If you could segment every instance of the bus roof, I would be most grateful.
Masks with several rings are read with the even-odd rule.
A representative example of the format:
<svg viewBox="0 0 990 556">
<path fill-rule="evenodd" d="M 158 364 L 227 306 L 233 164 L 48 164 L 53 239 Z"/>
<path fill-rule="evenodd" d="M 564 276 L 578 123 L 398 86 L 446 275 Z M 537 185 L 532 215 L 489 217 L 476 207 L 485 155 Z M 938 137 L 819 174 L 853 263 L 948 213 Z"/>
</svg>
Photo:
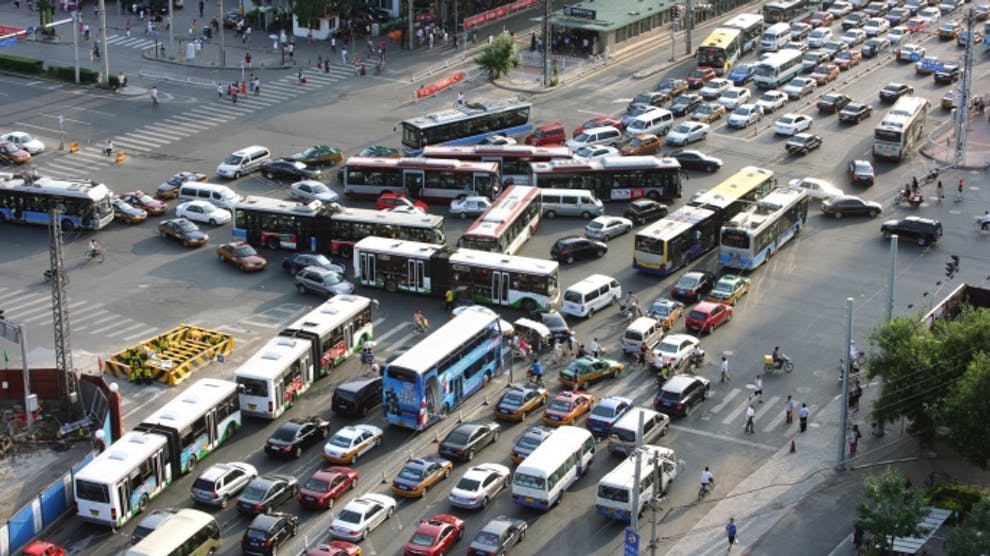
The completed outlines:
<svg viewBox="0 0 990 556">
<path fill-rule="evenodd" d="M 539 476 L 551 473 L 556 470 L 560 462 L 571 455 L 575 449 L 592 437 L 591 433 L 587 429 L 571 426 L 560 426 L 548 437 L 517 467 L 515 472 Z"/>
<path fill-rule="evenodd" d="M 153 425 L 165 425 L 176 430 L 181 431 L 203 415 L 204 411 L 237 391 L 237 383 L 224 380 L 206 378 L 196 382 L 158 410 L 142 421 L 142 424 Z"/>
<path fill-rule="evenodd" d="M 158 556 L 169 555 L 176 547 L 176 543 L 184 543 L 189 536 L 198 532 L 216 519 L 209 514 L 195 509 L 186 508 L 180 510 L 156 528 L 136 545 L 129 547 L 123 556 Z"/>
<path fill-rule="evenodd" d="M 286 366 L 297 360 L 309 347 L 309 341 L 281 336 L 277 336 L 271 340 L 236 370 L 234 374 L 235 378 L 249 378 L 265 380 L 269 380 L 279 376 L 285 370 Z"/>
<path fill-rule="evenodd" d="M 90 180 L 67 178 L 69 179 L 58 179 L 50 177 L 44 177 L 32 178 L 27 174 L 0 173 L 0 190 L 30 193 L 42 193 L 52 195 L 87 198 L 93 200 L 99 200 L 113 195 L 106 185 Z"/>
<path fill-rule="evenodd" d="M 442 215 L 411 212 L 399 212 L 346 207 L 334 212 L 331 217 L 332 220 L 355 222 L 370 222 L 408 227 L 420 226 L 421 227 L 434 228 L 443 224 L 444 219 Z"/>
<path fill-rule="evenodd" d="M 764 22 L 764 17 L 760 14 L 743 13 L 735 16 L 720 25 L 726 27 L 747 30 L 755 26 L 762 25 Z"/>
<path fill-rule="evenodd" d="M 482 215 L 478 218 L 477 222 L 481 222 L 499 224 L 504 224 L 510 220 L 533 199 L 539 196 L 539 188 L 528 186 L 518 186 L 514 185 L 508 187 Z"/>
<path fill-rule="evenodd" d="M 675 158 L 660 158 L 652 156 L 628 156 L 624 157 L 611 157 L 595 160 L 573 159 L 561 159 L 544 162 L 532 162 L 533 173 L 566 173 L 578 171 L 615 171 L 635 169 L 680 169 L 680 164 Z"/>
<path fill-rule="evenodd" d="M 799 59 L 803 59 L 804 53 L 798 49 L 784 48 L 775 52 L 769 53 L 761 60 L 753 64 L 756 66 L 767 65 L 765 66 L 775 67 L 796 58 Z"/>
<path fill-rule="evenodd" d="M 929 104 L 929 100 L 915 96 L 907 96 L 898 99 L 894 105 L 884 117 L 878 127 L 880 129 L 903 131 L 909 123 L 913 121 Z"/>
<path fill-rule="evenodd" d="M 346 161 L 345 166 L 360 166 L 378 168 L 393 168 L 414 170 L 419 169 L 425 170 L 432 169 L 462 172 L 483 172 L 494 173 L 498 171 L 498 162 L 462 161 L 454 159 L 426 158 L 376 158 L 353 156 Z"/>
<path fill-rule="evenodd" d="M 432 369 L 440 359 L 450 352 L 450 347 L 461 345 L 480 331 L 494 324 L 498 327 L 499 317 L 494 314 L 478 311 L 465 311 L 450 320 L 397 358 L 388 365 L 410 370 L 418 374 L 422 374 Z"/>
<path fill-rule="evenodd" d="M 470 118 L 471 117 L 487 113 L 494 113 L 521 108 L 527 108 L 531 106 L 530 102 L 519 99 L 498 99 L 496 100 L 484 100 L 468 103 L 446 110 L 436 112 L 405 120 L 403 124 L 422 129 Z"/>
<path fill-rule="evenodd" d="M 305 203 L 260 196 L 248 196 L 242 201 L 234 205 L 235 210 L 240 209 L 261 210 L 276 213 L 313 217 L 318 215 L 324 212 L 323 202 L 316 200 Z"/>
<path fill-rule="evenodd" d="M 405 256 L 415 256 L 423 259 L 427 259 L 431 257 L 436 253 L 446 249 L 446 245 L 431 244 L 413 241 L 370 236 L 362 239 L 355 244 L 354 249 L 355 252 L 364 251 L 370 251 L 378 253 Z"/>
<path fill-rule="evenodd" d="M 636 460 L 635 451 L 615 467 L 599 481 L 599 485 L 614 486 L 624 488 L 631 488 L 634 484 L 635 478 Z M 674 451 L 668 448 L 647 444 L 638 448 L 642 453 L 640 460 L 640 477 L 652 472 L 653 468 L 652 463 L 654 453 L 660 458 L 673 459 Z"/>
<path fill-rule="evenodd" d="M 450 158 L 470 160 L 478 159 L 482 157 L 521 158 L 537 157 L 544 158 L 558 158 L 569 159 L 572 155 L 572 150 L 564 146 L 539 146 L 516 144 L 510 145 L 481 145 L 459 146 L 429 145 L 424 147 L 423 158 Z"/>
<path fill-rule="evenodd" d="M 725 48 L 734 42 L 738 41 L 741 30 L 733 28 L 727 28 L 719 27 L 710 33 L 699 46 L 699 48 L 712 47 L 721 48 Z"/>
<path fill-rule="evenodd" d="M 761 185 L 774 178 L 774 173 L 770 170 L 753 166 L 745 166 L 736 173 L 713 188 L 708 190 L 689 204 L 693 206 L 709 208 L 713 207 L 718 210 L 723 210 L 734 202 L 748 194 Z"/>
<path fill-rule="evenodd" d="M 809 195 L 805 189 L 786 188 L 777 188 L 736 215 L 722 227 L 747 230 L 755 230 L 771 219 L 777 213 L 783 209 L 789 208 Z"/>
<path fill-rule="evenodd" d="M 669 214 L 665 217 L 637 233 L 637 237 L 641 236 L 666 241 L 683 233 L 703 221 L 713 216 L 714 212 L 710 210 L 691 206 L 684 206 Z"/>
<path fill-rule="evenodd" d="M 327 333 L 340 323 L 350 318 L 371 304 L 371 298 L 354 295 L 336 295 L 288 326 L 281 335 L 290 336 L 293 331 L 312 331 L 321 336 Z"/>
<path fill-rule="evenodd" d="M 468 249 L 459 249 L 448 257 L 454 271 L 458 270 L 456 265 L 463 265 L 473 267 L 486 267 L 492 269 L 538 275 L 548 275 L 558 271 L 559 265 L 556 261 Z"/>
<path fill-rule="evenodd" d="M 128 474 L 136 467 L 165 445 L 167 438 L 158 434 L 152 434 L 136 431 L 129 431 L 74 475 L 75 480 L 84 480 L 104 484 L 113 484 Z"/>
</svg>

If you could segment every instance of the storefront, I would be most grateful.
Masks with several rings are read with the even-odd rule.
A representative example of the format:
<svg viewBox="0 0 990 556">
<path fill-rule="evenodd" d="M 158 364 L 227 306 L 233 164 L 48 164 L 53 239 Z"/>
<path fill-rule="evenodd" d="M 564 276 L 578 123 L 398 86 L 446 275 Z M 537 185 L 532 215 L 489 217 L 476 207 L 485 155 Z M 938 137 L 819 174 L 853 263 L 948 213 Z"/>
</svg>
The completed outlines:
<svg viewBox="0 0 990 556">
<path fill-rule="evenodd" d="M 670 24 L 672 17 L 672 7 L 682 3 L 674 0 L 586 0 L 556 11 L 551 14 L 552 46 L 554 54 L 567 55 L 601 55 L 607 51 L 612 52 L 623 47 L 625 42 Z"/>
</svg>

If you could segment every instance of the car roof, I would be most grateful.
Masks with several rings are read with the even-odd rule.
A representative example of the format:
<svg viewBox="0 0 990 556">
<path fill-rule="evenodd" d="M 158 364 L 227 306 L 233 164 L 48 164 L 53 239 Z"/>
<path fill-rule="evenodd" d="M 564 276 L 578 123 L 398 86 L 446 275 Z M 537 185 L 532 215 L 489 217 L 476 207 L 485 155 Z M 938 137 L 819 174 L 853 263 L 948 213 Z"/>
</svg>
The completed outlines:
<svg viewBox="0 0 990 556">
<path fill-rule="evenodd" d="M 504 531 L 514 525 L 518 521 L 504 516 L 499 517 L 491 520 L 483 527 L 482 531 L 501 535 Z"/>
<path fill-rule="evenodd" d="M 155 528 L 176 514 L 178 510 L 170 509 L 158 509 L 153 511 L 140 521 L 139 526 L 146 528 Z"/>
<path fill-rule="evenodd" d="M 608 407 L 613 407 L 621 403 L 631 404 L 634 402 L 630 399 L 625 397 L 611 395 L 601 400 L 598 405 Z"/>
<path fill-rule="evenodd" d="M 661 388 L 664 391 L 680 393 L 691 384 L 698 380 L 693 376 L 689 376 L 680 374 L 682 375 L 676 375 L 667 380 Z"/>
<path fill-rule="evenodd" d="M 254 519 L 249 526 L 250 529 L 261 529 L 269 532 L 278 522 L 282 516 L 278 515 L 264 514 L 259 514 Z"/>
</svg>

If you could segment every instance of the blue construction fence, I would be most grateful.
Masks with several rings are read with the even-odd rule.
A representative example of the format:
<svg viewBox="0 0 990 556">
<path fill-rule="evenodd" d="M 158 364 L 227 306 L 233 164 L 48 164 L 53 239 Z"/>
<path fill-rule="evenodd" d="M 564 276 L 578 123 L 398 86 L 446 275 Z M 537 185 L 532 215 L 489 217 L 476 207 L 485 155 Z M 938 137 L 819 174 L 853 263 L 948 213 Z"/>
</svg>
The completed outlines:
<svg viewBox="0 0 990 556">
<path fill-rule="evenodd" d="M 75 511 L 72 485 L 74 476 L 99 453 L 95 450 L 90 452 L 61 477 L 39 492 L 36 498 L 13 513 L 12 517 L 0 526 L 0 556 L 9 556 L 16 553 L 45 530 L 70 513 Z"/>
</svg>

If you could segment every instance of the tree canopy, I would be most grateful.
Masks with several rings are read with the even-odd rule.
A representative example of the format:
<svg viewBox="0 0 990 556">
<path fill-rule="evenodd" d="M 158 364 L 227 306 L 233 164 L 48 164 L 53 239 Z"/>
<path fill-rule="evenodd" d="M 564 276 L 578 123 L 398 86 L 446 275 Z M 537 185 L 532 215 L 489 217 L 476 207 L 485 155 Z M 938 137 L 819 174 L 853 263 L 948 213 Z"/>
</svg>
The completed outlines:
<svg viewBox="0 0 990 556">
<path fill-rule="evenodd" d="M 920 490 L 909 486 L 903 477 L 892 467 L 888 466 L 879 472 L 868 475 L 864 481 L 864 490 L 861 498 L 856 507 L 857 519 L 866 531 L 874 535 L 874 541 L 882 551 L 891 549 L 895 537 L 906 537 L 919 536 L 927 532 L 920 526 L 925 513 L 923 506 L 923 494 Z"/>
<path fill-rule="evenodd" d="M 520 66 L 521 62 L 515 47 L 514 39 L 506 33 L 501 33 L 494 38 L 492 43 L 486 47 L 474 60 L 477 65 L 488 73 L 490 79 L 497 79 L 503 75 L 507 75 L 511 70 Z"/>
<path fill-rule="evenodd" d="M 948 543 L 949 553 L 954 556 L 984 556 L 990 553 L 990 496 L 984 495 L 969 511 L 962 522 L 951 530 Z"/>
</svg>

